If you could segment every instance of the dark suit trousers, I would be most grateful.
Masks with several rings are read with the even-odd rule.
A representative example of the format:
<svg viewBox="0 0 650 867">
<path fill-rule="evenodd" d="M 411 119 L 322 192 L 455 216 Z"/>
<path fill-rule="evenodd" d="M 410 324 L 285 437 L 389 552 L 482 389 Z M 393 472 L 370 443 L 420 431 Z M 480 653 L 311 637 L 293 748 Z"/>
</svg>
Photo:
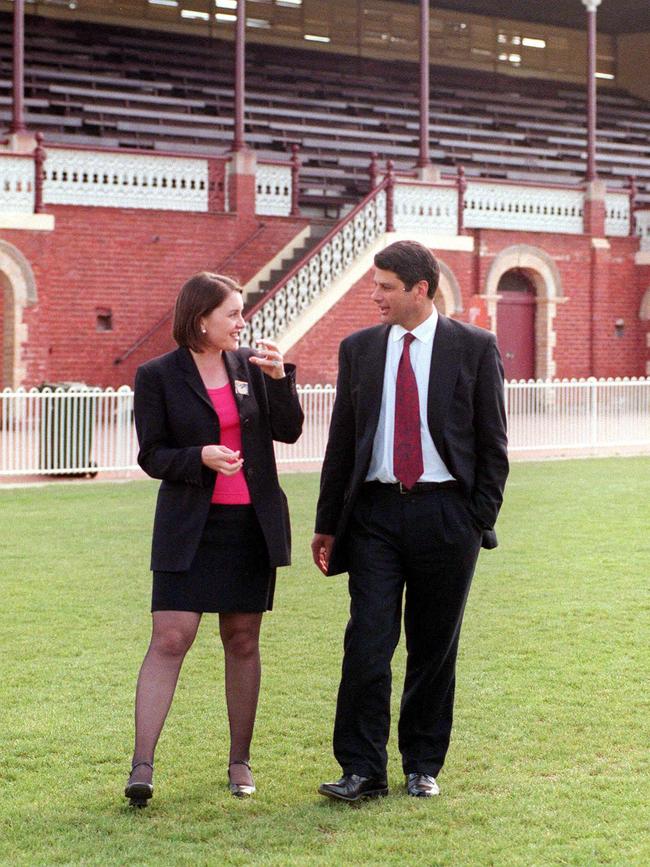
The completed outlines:
<svg viewBox="0 0 650 867">
<path fill-rule="evenodd" d="M 349 536 L 351 616 L 345 634 L 342 676 L 338 696 L 334 734 L 334 753 L 344 772 L 374 777 L 385 776 L 390 722 L 391 660 L 400 636 L 403 597 L 407 660 L 398 731 L 404 773 L 418 772 L 436 775 L 444 763 L 452 725 L 456 657 L 463 612 L 480 547 L 481 534 L 472 522 L 459 488 L 440 488 L 428 493 L 403 495 L 388 486 L 364 485 L 354 510 Z"/>
</svg>

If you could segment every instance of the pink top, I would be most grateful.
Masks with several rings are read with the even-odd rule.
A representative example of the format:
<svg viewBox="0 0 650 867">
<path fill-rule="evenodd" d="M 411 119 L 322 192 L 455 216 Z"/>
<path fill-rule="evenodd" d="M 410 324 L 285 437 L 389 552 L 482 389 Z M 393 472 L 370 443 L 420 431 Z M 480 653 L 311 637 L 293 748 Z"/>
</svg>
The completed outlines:
<svg viewBox="0 0 650 867">
<path fill-rule="evenodd" d="M 229 383 L 219 388 L 207 389 L 208 395 L 219 418 L 221 433 L 220 445 L 226 446 L 234 451 L 242 451 L 242 444 L 240 422 L 236 401 Z M 219 504 L 240 505 L 251 503 L 248 486 L 242 469 L 230 477 L 217 472 L 216 480 L 211 502 Z"/>
</svg>

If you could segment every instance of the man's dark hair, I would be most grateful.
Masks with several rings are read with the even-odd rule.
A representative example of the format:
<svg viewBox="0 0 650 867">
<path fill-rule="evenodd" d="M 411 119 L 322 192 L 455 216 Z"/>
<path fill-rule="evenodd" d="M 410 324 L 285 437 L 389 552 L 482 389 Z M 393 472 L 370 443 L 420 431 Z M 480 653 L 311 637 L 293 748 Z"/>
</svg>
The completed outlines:
<svg viewBox="0 0 650 867">
<path fill-rule="evenodd" d="M 377 268 L 395 273 L 405 285 L 407 291 L 411 290 L 416 283 L 422 280 L 426 280 L 428 284 L 428 297 L 433 298 L 438 287 L 440 271 L 439 264 L 429 249 L 417 242 L 408 240 L 395 242 L 376 254 L 374 258 L 374 263 Z"/>
<path fill-rule="evenodd" d="M 200 322 L 201 318 L 210 314 L 213 310 L 221 305 L 232 292 L 242 292 L 241 286 L 231 278 L 207 272 L 201 272 L 189 279 L 181 289 L 176 301 L 173 322 L 173 337 L 177 344 L 199 353 L 205 348 L 205 338 L 201 331 Z"/>
</svg>

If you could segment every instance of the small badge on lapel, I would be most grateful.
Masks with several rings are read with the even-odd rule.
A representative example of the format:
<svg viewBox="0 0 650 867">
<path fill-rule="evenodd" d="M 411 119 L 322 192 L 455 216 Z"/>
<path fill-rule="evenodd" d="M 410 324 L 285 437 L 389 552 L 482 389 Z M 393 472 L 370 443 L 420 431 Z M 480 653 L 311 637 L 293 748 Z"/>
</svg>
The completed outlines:
<svg viewBox="0 0 650 867">
<path fill-rule="evenodd" d="M 247 381 L 234 380 L 235 387 L 235 391 L 237 395 L 247 396 L 249 393 L 249 389 Z"/>
</svg>

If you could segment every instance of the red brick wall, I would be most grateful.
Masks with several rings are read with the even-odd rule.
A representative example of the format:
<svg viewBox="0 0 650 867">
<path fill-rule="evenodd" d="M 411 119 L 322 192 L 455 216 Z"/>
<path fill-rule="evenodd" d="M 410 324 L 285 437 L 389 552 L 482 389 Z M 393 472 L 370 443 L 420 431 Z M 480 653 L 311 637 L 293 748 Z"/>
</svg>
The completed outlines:
<svg viewBox="0 0 650 867">
<path fill-rule="evenodd" d="M 57 225 L 54 232 L 1 231 L 0 236 L 16 246 L 33 266 L 39 302 L 24 312 L 30 340 L 23 350 L 28 386 L 44 381 L 79 380 L 103 386 L 131 383 L 138 363 L 172 348 L 169 320 L 120 366 L 113 362 L 159 321 L 171 307 L 180 286 L 194 271 L 219 268 L 227 260 L 223 270 L 245 283 L 305 225 L 305 221 L 279 218 L 76 207 L 53 207 Z M 553 351 L 559 377 L 644 375 L 648 352 L 644 344 L 648 325 L 639 321 L 638 312 L 643 293 L 650 283 L 650 269 L 634 266 L 637 239 L 610 239 L 610 249 L 593 249 L 590 237 L 495 231 L 476 231 L 474 252 L 438 251 L 438 255 L 454 275 L 462 290 L 462 319 L 486 326 L 484 293 L 487 275 L 496 256 L 507 247 L 521 243 L 545 251 L 553 260 L 560 275 L 565 302 L 558 304 L 554 325 L 557 345 Z M 300 383 L 335 382 L 338 345 L 346 334 L 379 321 L 370 296 L 372 275 L 370 271 L 293 348 L 287 358 L 297 363 Z M 98 307 L 112 310 L 113 331 L 100 332 L 95 328 Z M 619 337 L 614 330 L 614 320 L 623 319 L 626 327 Z M 251 241 L 261 223 L 264 227 Z"/>
<path fill-rule="evenodd" d="M 0 274 L 0 341 L 2 341 L 0 344 L 0 389 L 10 384 L 4 381 L 4 371 L 8 365 L 5 356 L 10 351 L 10 347 L 5 343 L 4 332 L 5 297 L 4 282 Z"/>
<path fill-rule="evenodd" d="M 229 257 L 225 272 L 246 282 L 306 225 L 304 220 L 281 218 L 60 206 L 47 208 L 57 218 L 54 232 L 2 231 L 0 236 L 17 247 L 33 266 L 39 302 L 26 310 L 24 318 L 29 327 L 29 343 L 22 349 L 27 369 L 26 386 L 44 381 L 80 380 L 101 386 L 131 384 L 136 365 L 172 347 L 169 323 L 125 363 L 116 367 L 113 361 L 158 322 L 170 308 L 182 283 L 198 270 L 215 270 Z M 99 333 L 95 327 L 98 307 L 112 310 L 113 330 Z M 231 256 L 263 223 L 263 228 L 253 241 Z"/>
<path fill-rule="evenodd" d="M 647 325 L 639 321 L 638 314 L 642 291 L 641 270 L 634 265 L 634 253 L 638 248 L 638 238 L 612 238 L 609 249 L 593 250 L 590 237 L 482 230 L 475 232 L 475 252 L 439 251 L 437 255 L 452 271 L 461 288 L 463 310 L 456 318 L 485 326 L 485 302 L 477 296 L 485 292 L 487 276 L 496 256 L 509 246 L 523 244 L 542 250 L 551 256 L 557 268 L 566 301 L 558 304 L 554 325 L 556 345 L 553 351 L 558 377 L 617 376 L 645 376 L 646 351 L 644 344 Z M 371 299 L 372 275 L 370 270 L 288 353 L 287 358 L 297 364 L 299 383 L 332 383 L 336 381 L 338 345 L 343 337 L 353 331 L 379 322 Z M 615 335 L 614 322 L 618 317 L 625 320 L 625 329 L 622 336 Z"/>
<path fill-rule="evenodd" d="M 650 318 L 641 321 L 640 352 L 644 362 L 645 375 L 650 375 Z M 650 291 L 650 265 L 638 266 L 638 275 L 639 307 L 645 298 L 646 292 Z M 647 316 L 648 312 L 646 307 L 645 315 Z"/>
</svg>

